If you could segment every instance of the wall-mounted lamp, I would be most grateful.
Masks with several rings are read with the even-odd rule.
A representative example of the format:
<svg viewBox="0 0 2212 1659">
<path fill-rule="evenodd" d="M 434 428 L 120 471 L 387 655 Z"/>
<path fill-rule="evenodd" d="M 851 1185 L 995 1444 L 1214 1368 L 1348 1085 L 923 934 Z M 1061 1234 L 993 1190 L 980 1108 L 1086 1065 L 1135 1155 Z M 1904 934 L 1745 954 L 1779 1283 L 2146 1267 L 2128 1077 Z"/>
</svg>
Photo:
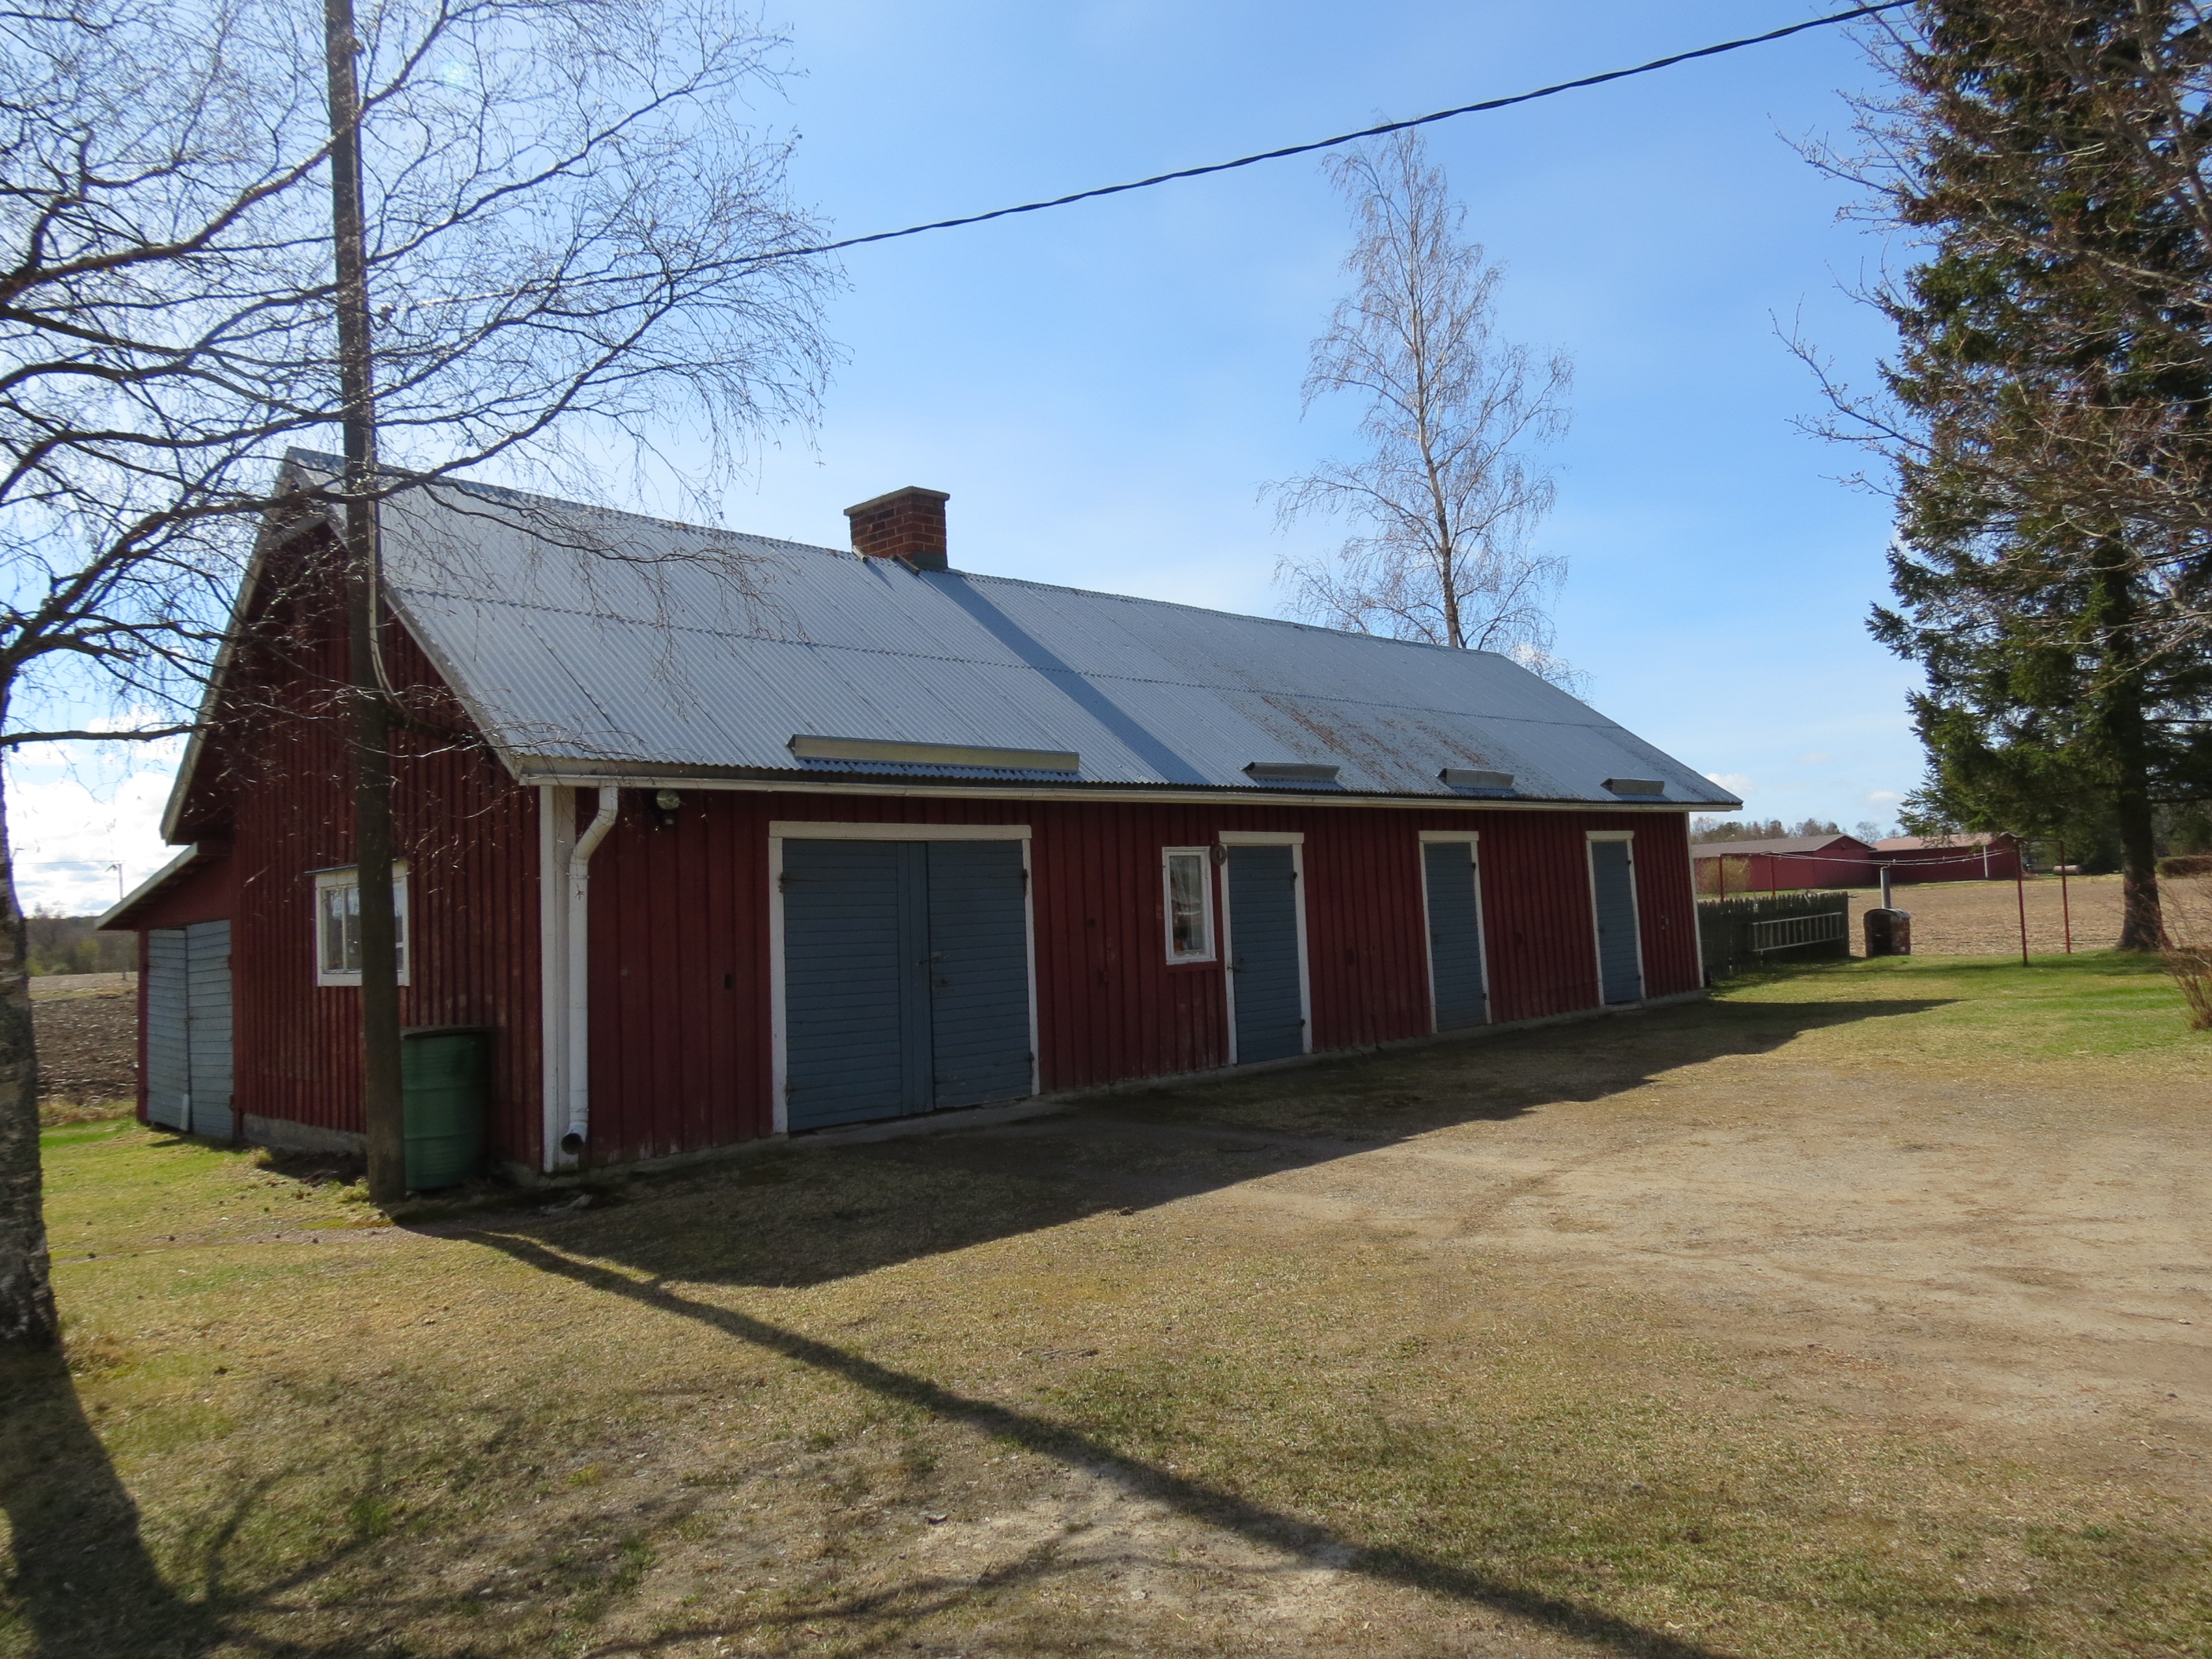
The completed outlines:
<svg viewBox="0 0 2212 1659">
<path fill-rule="evenodd" d="M 682 804 L 682 798 L 677 792 L 664 789 L 656 793 L 651 799 L 658 829 L 665 830 L 674 828 L 677 813 Z"/>
</svg>

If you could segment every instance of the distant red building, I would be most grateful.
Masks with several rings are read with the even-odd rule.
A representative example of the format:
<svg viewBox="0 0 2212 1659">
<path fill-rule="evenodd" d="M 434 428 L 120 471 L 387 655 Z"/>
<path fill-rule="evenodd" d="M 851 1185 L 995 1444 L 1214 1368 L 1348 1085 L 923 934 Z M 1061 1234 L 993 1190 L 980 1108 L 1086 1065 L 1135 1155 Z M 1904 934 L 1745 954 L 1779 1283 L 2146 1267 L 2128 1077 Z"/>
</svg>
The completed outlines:
<svg viewBox="0 0 2212 1659">
<path fill-rule="evenodd" d="M 1875 853 L 1891 868 L 1893 884 L 1977 879 L 2013 879 L 2022 872 L 2021 848 L 2017 838 L 2005 834 L 1961 833 L 1936 837 L 1902 836 L 1886 839 L 1875 843 Z"/>
<path fill-rule="evenodd" d="M 1702 896 L 1824 888 L 1865 887 L 1879 883 L 1875 849 L 1854 837 L 1839 834 L 1753 841 L 1731 841 L 1693 844 L 1691 851 L 1698 867 L 1698 887 Z"/>
</svg>

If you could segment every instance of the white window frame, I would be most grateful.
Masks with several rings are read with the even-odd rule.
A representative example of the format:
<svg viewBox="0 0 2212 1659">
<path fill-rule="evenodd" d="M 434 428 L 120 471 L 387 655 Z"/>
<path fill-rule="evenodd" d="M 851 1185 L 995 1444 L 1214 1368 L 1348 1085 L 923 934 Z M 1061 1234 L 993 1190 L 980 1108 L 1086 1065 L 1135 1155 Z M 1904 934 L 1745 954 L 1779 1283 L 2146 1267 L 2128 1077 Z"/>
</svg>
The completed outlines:
<svg viewBox="0 0 2212 1659">
<path fill-rule="evenodd" d="M 1172 846 L 1161 848 L 1164 943 L 1168 964 L 1176 966 L 1215 963 L 1219 960 L 1219 935 L 1214 896 L 1214 862 L 1212 848 L 1204 846 Z M 1179 856 L 1197 861 L 1201 874 L 1201 915 L 1205 943 L 1203 951 L 1178 954 L 1175 942 L 1175 902 L 1171 862 Z"/>
<path fill-rule="evenodd" d="M 358 866 L 346 866 L 314 872 L 314 896 L 312 912 L 312 945 L 318 987 L 358 988 L 362 981 L 360 970 L 329 968 L 325 957 L 324 895 L 334 890 L 358 889 Z M 395 921 L 398 941 L 398 984 L 411 985 L 410 917 L 408 861 L 399 860 L 392 865 Z"/>
<path fill-rule="evenodd" d="M 1482 976 L 1483 1004 L 1486 1024 L 1494 1022 L 1494 1000 L 1487 947 L 1487 933 L 1478 831 L 1419 831 L 1422 901 L 1422 939 L 1430 995 L 1431 1035 L 1438 1032 L 1426 849 L 1430 844 L 1465 844 L 1472 874 L 1480 969 Z"/>
<path fill-rule="evenodd" d="M 1649 998 L 1649 984 L 1641 939 L 1641 904 L 1640 884 L 1636 868 L 1636 833 L 1632 830 L 1585 830 L 1585 867 L 1589 885 L 1593 960 L 1598 994 L 1598 1007 L 1637 1006 Z M 1590 844 L 1602 842 L 1616 842 L 1626 843 L 1632 928 L 1637 956 L 1638 995 L 1635 1004 L 1610 1005 L 1605 1002 L 1603 958 L 1598 922 L 1595 861 L 1589 852 Z"/>
</svg>

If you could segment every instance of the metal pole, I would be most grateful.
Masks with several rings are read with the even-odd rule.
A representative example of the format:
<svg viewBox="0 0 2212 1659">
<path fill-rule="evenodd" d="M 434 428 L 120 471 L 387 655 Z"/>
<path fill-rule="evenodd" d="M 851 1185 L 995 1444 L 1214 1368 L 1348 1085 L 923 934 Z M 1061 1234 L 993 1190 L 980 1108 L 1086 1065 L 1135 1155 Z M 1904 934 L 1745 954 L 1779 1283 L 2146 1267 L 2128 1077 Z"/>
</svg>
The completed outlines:
<svg viewBox="0 0 2212 1659">
<path fill-rule="evenodd" d="M 2058 861 L 2058 872 L 2061 883 L 2063 926 L 2064 930 L 2064 950 L 2067 954 L 2073 954 L 2070 927 L 2070 902 L 2068 885 L 2068 866 L 2063 842 L 2060 841 L 2057 844 Z"/>
<path fill-rule="evenodd" d="M 2028 942 L 2025 902 L 2024 876 L 2022 864 L 2015 858 L 2015 884 L 2018 905 L 2021 960 L 2024 966 L 2029 963 Z"/>
<path fill-rule="evenodd" d="M 1889 864 L 1884 863 L 1879 866 L 1881 907 L 1886 910 L 1893 908 L 1892 899 L 1892 871 Z"/>
<path fill-rule="evenodd" d="M 331 136 L 335 307 L 346 472 L 344 525 L 348 639 L 353 710 L 356 875 L 360 905 L 362 1094 L 370 1199 L 382 1206 L 398 1202 L 406 1193 L 397 956 L 390 726 L 376 665 L 379 594 L 375 421 L 357 64 L 359 47 L 351 0 L 325 0 L 325 46 Z"/>
</svg>

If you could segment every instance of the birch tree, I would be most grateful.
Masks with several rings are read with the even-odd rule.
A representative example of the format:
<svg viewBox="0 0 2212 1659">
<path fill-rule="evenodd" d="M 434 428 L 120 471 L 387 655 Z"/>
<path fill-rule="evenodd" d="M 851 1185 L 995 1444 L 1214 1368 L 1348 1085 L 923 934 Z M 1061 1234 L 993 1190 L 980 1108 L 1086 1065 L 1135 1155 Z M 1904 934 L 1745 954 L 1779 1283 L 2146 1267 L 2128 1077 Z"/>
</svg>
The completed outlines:
<svg viewBox="0 0 2212 1659">
<path fill-rule="evenodd" d="M 327 448 L 349 398 L 341 379 L 331 209 L 334 80 L 325 76 L 326 7 L 316 0 L 71 0 L 0 15 L 0 754 L 55 738 L 152 737 L 191 727 L 256 530 L 273 514 L 330 515 L 357 497 L 363 477 L 383 490 L 495 461 L 510 475 L 590 498 L 621 497 L 648 471 L 701 500 L 781 423 L 810 415 L 829 360 L 818 308 L 828 271 L 781 252 L 821 240 L 783 190 L 787 145 L 751 110 L 778 76 L 781 44 L 720 0 L 416 0 L 365 8 L 356 41 L 363 266 L 350 279 L 374 307 L 374 422 L 384 460 L 409 469 L 316 482 L 278 465 L 294 443 Z M 25 949 L 0 797 L 0 1346 L 50 1345 L 57 1331 L 40 1208 L 36 1091 Z"/>
<path fill-rule="evenodd" d="M 1571 683 L 1573 672 L 1555 657 L 1551 604 L 1566 573 L 1564 558 L 1531 550 L 1532 534 L 1553 502 L 1553 483 L 1532 452 L 1565 433 L 1571 370 L 1568 359 L 1499 338 L 1493 313 L 1501 271 L 1465 234 L 1465 215 L 1414 131 L 1330 159 L 1327 169 L 1352 210 L 1357 240 L 1345 265 L 1355 284 L 1314 345 L 1304 390 L 1305 406 L 1342 394 L 1364 400 L 1359 431 L 1368 453 L 1272 486 L 1283 521 L 1316 513 L 1342 518 L 1356 528 L 1330 559 L 1284 561 L 1279 570 L 1297 613 L 1335 626 L 1460 648 L 1505 652 L 1552 680 Z"/>
</svg>

